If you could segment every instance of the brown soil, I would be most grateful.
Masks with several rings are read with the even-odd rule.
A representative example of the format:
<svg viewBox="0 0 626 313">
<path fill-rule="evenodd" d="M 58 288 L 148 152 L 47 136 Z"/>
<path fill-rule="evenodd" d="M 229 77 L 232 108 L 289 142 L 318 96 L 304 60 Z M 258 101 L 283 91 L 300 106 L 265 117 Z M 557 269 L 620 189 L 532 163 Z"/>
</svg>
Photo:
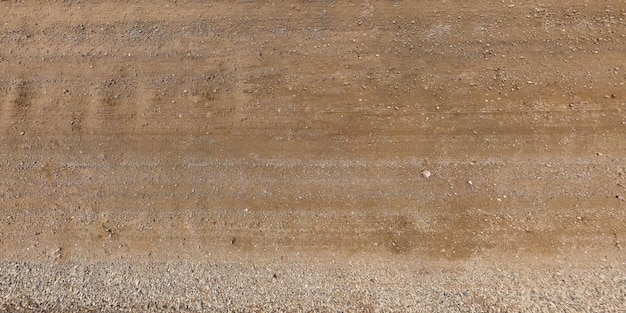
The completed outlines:
<svg viewBox="0 0 626 313">
<path fill-rule="evenodd" d="M 623 1 L 365 1 L 9 1 L 0 1 L 0 260 L 36 264 L 141 264 L 177 261 L 187 264 L 269 264 L 288 259 L 291 265 L 310 260 L 366 261 L 381 265 L 391 261 L 434 268 L 444 264 L 459 269 L 470 263 L 503 265 L 513 259 L 527 260 L 540 270 L 545 262 L 565 258 L 572 267 L 601 257 L 621 265 L 626 237 L 626 6 Z"/>
</svg>

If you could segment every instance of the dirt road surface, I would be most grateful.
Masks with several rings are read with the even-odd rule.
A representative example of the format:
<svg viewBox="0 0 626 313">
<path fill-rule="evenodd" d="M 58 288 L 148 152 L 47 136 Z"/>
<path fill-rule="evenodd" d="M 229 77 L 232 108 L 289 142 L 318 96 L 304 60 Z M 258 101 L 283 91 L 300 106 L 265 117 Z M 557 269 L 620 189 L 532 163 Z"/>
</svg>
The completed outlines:
<svg viewBox="0 0 626 313">
<path fill-rule="evenodd" d="M 619 0 L 593 1 L 175 1 L 34 1 L 2 0 L 0 12 L 0 310 L 41 312 L 150 311 L 440 311 L 617 312 L 626 310 L 626 30 L 626 2 Z"/>
</svg>

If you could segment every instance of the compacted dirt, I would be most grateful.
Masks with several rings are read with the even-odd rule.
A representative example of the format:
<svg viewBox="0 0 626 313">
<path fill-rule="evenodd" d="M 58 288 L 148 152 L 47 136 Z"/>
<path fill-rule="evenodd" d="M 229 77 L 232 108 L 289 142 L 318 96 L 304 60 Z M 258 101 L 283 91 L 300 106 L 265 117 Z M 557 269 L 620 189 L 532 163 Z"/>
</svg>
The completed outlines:
<svg viewBox="0 0 626 313">
<path fill-rule="evenodd" d="M 34 1 L 2 0 L 0 12 L 0 310 L 7 311 L 381 311 L 626 311 L 626 88 L 626 4 L 622 1 L 321 1 Z"/>
</svg>

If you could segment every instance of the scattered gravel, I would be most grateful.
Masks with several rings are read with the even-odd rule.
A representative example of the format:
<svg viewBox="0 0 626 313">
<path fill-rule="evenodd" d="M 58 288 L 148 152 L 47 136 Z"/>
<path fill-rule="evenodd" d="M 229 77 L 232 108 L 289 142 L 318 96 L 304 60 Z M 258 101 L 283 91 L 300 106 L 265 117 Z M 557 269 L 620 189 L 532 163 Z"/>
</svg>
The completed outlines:
<svg viewBox="0 0 626 313">
<path fill-rule="evenodd" d="M 365 264 L 320 264 L 314 265 L 302 263 L 260 265 L 176 263 L 150 264 L 110 263 L 88 264 L 19 263 L 0 262 L 0 311 L 61 312 L 115 311 L 124 312 L 217 312 L 232 311 L 245 312 L 262 310 L 295 312 L 300 311 L 335 312 L 344 311 L 499 312 L 619 312 L 626 309 L 626 265 L 576 266 L 575 265 L 533 268 L 512 267 L 503 269 L 472 261 L 454 267 L 420 266 L 390 263 L 385 266 L 369 266 Z"/>
</svg>

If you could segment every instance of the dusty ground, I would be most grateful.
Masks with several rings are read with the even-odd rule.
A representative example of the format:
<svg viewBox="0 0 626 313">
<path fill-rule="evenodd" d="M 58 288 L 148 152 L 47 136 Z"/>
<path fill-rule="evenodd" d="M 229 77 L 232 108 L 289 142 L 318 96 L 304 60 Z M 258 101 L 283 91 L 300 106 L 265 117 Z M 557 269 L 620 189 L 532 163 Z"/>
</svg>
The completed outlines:
<svg viewBox="0 0 626 313">
<path fill-rule="evenodd" d="M 0 309 L 41 311 L 214 310 L 495 311 L 624 311 L 626 300 L 626 139 L 626 4 L 622 1 L 180 1 L 3 1 L 0 9 Z"/>
</svg>

